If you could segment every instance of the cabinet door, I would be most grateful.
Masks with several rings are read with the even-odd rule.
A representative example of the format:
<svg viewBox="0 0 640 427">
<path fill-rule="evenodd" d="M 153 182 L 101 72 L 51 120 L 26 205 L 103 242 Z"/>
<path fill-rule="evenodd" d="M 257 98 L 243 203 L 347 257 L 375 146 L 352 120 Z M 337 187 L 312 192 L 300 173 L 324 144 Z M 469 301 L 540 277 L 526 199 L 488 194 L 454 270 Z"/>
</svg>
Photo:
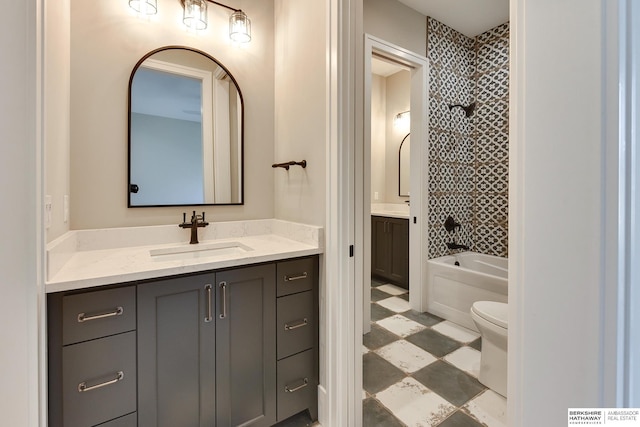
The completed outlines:
<svg viewBox="0 0 640 427">
<path fill-rule="evenodd" d="M 373 216 L 371 217 L 372 229 L 371 235 L 372 247 L 371 254 L 372 252 L 372 272 L 375 274 L 383 277 L 387 277 L 389 268 L 389 240 L 387 230 L 387 223 L 386 218 Z"/>
<path fill-rule="evenodd" d="M 143 427 L 215 427 L 215 344 L 214 293 L 215 277 L 213 273 L 164 280 L 138 285 L 138 426 Z"/>
<path fill-rule="evenodd" d="M 389 219 L 388 224 L 388 231 L 390 252 L 388 256 L 389 262 L 388 274 L 390 279 L 397 284 L 407 289 L 408 287 L 409 252 L 408 254 L 409 240 L 408 220 L 402 219 Z"/>
<path fill-rule="evenodd" d="M 216 274 L 216 296 L 217 300 L 216 323 L 216 357 L 217 427 L 243 426 L 270 426 L 276 423 L 276 362 L 275 265 L 271 264 L 226 271 Z"/>
</svg>

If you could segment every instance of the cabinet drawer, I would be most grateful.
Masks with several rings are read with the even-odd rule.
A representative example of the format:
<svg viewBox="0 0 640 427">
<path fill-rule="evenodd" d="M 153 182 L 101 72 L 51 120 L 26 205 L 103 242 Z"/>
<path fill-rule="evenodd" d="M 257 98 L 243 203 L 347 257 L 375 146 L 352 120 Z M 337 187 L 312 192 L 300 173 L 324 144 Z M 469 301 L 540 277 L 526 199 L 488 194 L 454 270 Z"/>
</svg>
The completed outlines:
<svg viewBox="0 0 640 427">
<path fill-rule="evenodd" d="M 315 332 L 316 328 L 316 322 L 314 312 L 314 304 L 313 293 L 310 291 L 285 296 L 277 299 L 277 356 L 278 360 L 283 358 L 310 348 L 314 346 L 316 336 Z"/>
<path fill-rule="evenodd" d="M 133 413 L 102 424 L 95 427 L 137 427 L 137 413 Z"/>
<path fill-rule="evenodd" d="M 308 408 L 314 408 L 317 403 L 317 371 L 315 350 L 308 350 L 277 362 L 277 385 L 278 389 L 277 394 L 277 412 L 278 422 Z"/>
<path fill-rule="evenodd" d="M 64 296 L 62 300 L 63 312 L 62 316 L 63 330 L 63 345 L 71 344 L 128 331 L 134 330 L 136 326 L 135 299 L 135 286 L 129 286 L 121 288 Z"/>
<path fill-rule="evenodd" d="M 64 347 L 62 351 L 62 377 L 63 423 L 65 427 L 85 426 L 93 426 L 136 411 L 136 390 L 137 386 L 136 357 L 136 332 L 126 333 Z"/>
<path fill-rule="evenodd" d="M 277 295 L 278 297 L 312 289 L 315 279 L 315 264 L 316 258 L 305 258 L 289 261 L 277 263 Z"/>
</svg>

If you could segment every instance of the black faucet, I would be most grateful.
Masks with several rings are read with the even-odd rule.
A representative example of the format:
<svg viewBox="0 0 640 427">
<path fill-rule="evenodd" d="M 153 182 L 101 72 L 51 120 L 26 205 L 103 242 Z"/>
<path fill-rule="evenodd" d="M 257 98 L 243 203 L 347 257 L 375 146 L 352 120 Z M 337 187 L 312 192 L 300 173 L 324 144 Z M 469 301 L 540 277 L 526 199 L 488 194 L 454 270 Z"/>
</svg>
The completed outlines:
<svg viewBox="0 0 640 427">
<path fill-rule="evenodd" d="M 179 224 L 179 227 L 184 228 L 191 228 L 191 233 L 190 244 L 199 244 L 198 240 L 197 229 L 200 227 L 205 227 L 209 225 L 209 223 L 205 221 L 205 214 L 203 211 L 201 215 L 197 215 L 194 210 L 190 222 L 186 222 L 186 213 L 183 213 L 183 223 Z"/>
<path fill-rule="evenodd" d="M 460 249 L 469 250 L 469 247 L 466 245 L 461 244 L 457 244 L 455 241 L 446 243 L 448 249 L 453 250 Z"/>
</svg>

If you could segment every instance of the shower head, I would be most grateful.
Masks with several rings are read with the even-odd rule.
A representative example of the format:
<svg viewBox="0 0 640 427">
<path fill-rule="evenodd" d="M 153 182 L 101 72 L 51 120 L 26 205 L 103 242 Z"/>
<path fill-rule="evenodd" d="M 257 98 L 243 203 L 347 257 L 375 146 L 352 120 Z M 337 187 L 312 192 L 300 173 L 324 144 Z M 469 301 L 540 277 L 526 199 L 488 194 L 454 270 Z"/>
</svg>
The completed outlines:
<svg viewBox="0 0 640 427">
<path fill-rule="evenodd" d="M 453 105 L 449 105 L 450 112 L 454 107 L 459 107 L 463 109 L 467 118 L 471 116 L 473 114 L 475 107 L 475 102 L 474 102 L 467 106 L 464 106 L 459 104 Z"/>
</svg>

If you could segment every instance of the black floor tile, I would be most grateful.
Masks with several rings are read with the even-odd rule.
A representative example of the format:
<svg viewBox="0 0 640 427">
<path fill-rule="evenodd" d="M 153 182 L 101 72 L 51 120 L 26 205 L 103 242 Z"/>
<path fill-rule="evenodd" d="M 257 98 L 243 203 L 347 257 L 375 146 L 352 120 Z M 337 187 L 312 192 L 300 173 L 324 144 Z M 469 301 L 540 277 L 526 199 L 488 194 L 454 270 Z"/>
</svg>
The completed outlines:
<svg viewBox="0 0 640 427">
<path fill-rule="evenodd" d="M 405 425 L 396 418 L 382 405 L 376 400 L 372 398 L 368 398 L 363 401 L 363 427 L 402 427 Z"/>
<path fill-rule="evenodd" d="M 478 422 L 472 418 L 462 411 L 458 410 L 437 426 L 440 427 L 482 427 L 485 425 Z"/>
<path fill-rule="evenodd" d="M 390 297 L 393 296 L 389 294 L 376 288 L 371 287 L 371 302 L 376 302 Z"/>
<path fill-rule="evenodd" d="M 374 350 L 397 340 L 401 338 L 386 329 L 376 324 L 372 324 L 370 332 L 363 335 L 363 343 L 369 350 Z"/>
<path fill-rule="evenodd" d="M 372 303 L 371 306 L 371 321 L 375 322 L 391 316 L 395 315 L 396 313 L 379 305 L 380 304 Z"/>
<path fill-rule="evenodd" d="M 393 384 L 403 379 L 406 375 L 398 368 L 375 353 L 370 352 L 363 355 L 363 387 L 368 393 L 373 394 L 380 392 Z"/>
<path fill-rule="evenodd" d="M 407 301 L 409 301 L 409 293 L 405 293 L 403 294 L 397 295 L 398 297 L 403 299 Z"/>
<path fill-rule="evenodd" d="M 373 287 L 377 287 L 382 285 L 386 283 L 378 279 L 372 277 L 371 280 L 371 286 Z"/>
<path fill-rule="evenodd" d="M 478 380 L 461 370 L 443 361 L 439 360 L 430 364 L 418 371 L 412 374 L 412 377 L 419 381 L 428 388 L 456 406 L 460 406 L 466 403 L 481 392 L 486 389 Z"/>
<path fill-rule="evenodd" d="M 461 347 L 461 343 L 455 340 L 437 332 L 431 329 L 426 329 L 404 338 L 407 339 L 406 340 L 416 345 L 437 357 L 442 357 Z"/>
<path fill-rule="evenodd" d="M 475 349 L 479 351 L 481 351 L 481 337 L 480 337 L 468 344 L 468 346 Z"/>
<path fill-rule="evenodd" d="M 404 316 L 421 324 L 429 327 L 439 323 L 443 321 L 444 319 L 426 312 L 422 313 L 414 310 L 411 310 L 402 314 Z"/>
<path fill-rule="evenodd" d="M 289 418 L 278 423 L 274 427 L 308 427 L 313 425 L 314 421 L 310 418 L 309 414 L 310 413 L 306 410 L 292 416 Z"/>
</svg>

